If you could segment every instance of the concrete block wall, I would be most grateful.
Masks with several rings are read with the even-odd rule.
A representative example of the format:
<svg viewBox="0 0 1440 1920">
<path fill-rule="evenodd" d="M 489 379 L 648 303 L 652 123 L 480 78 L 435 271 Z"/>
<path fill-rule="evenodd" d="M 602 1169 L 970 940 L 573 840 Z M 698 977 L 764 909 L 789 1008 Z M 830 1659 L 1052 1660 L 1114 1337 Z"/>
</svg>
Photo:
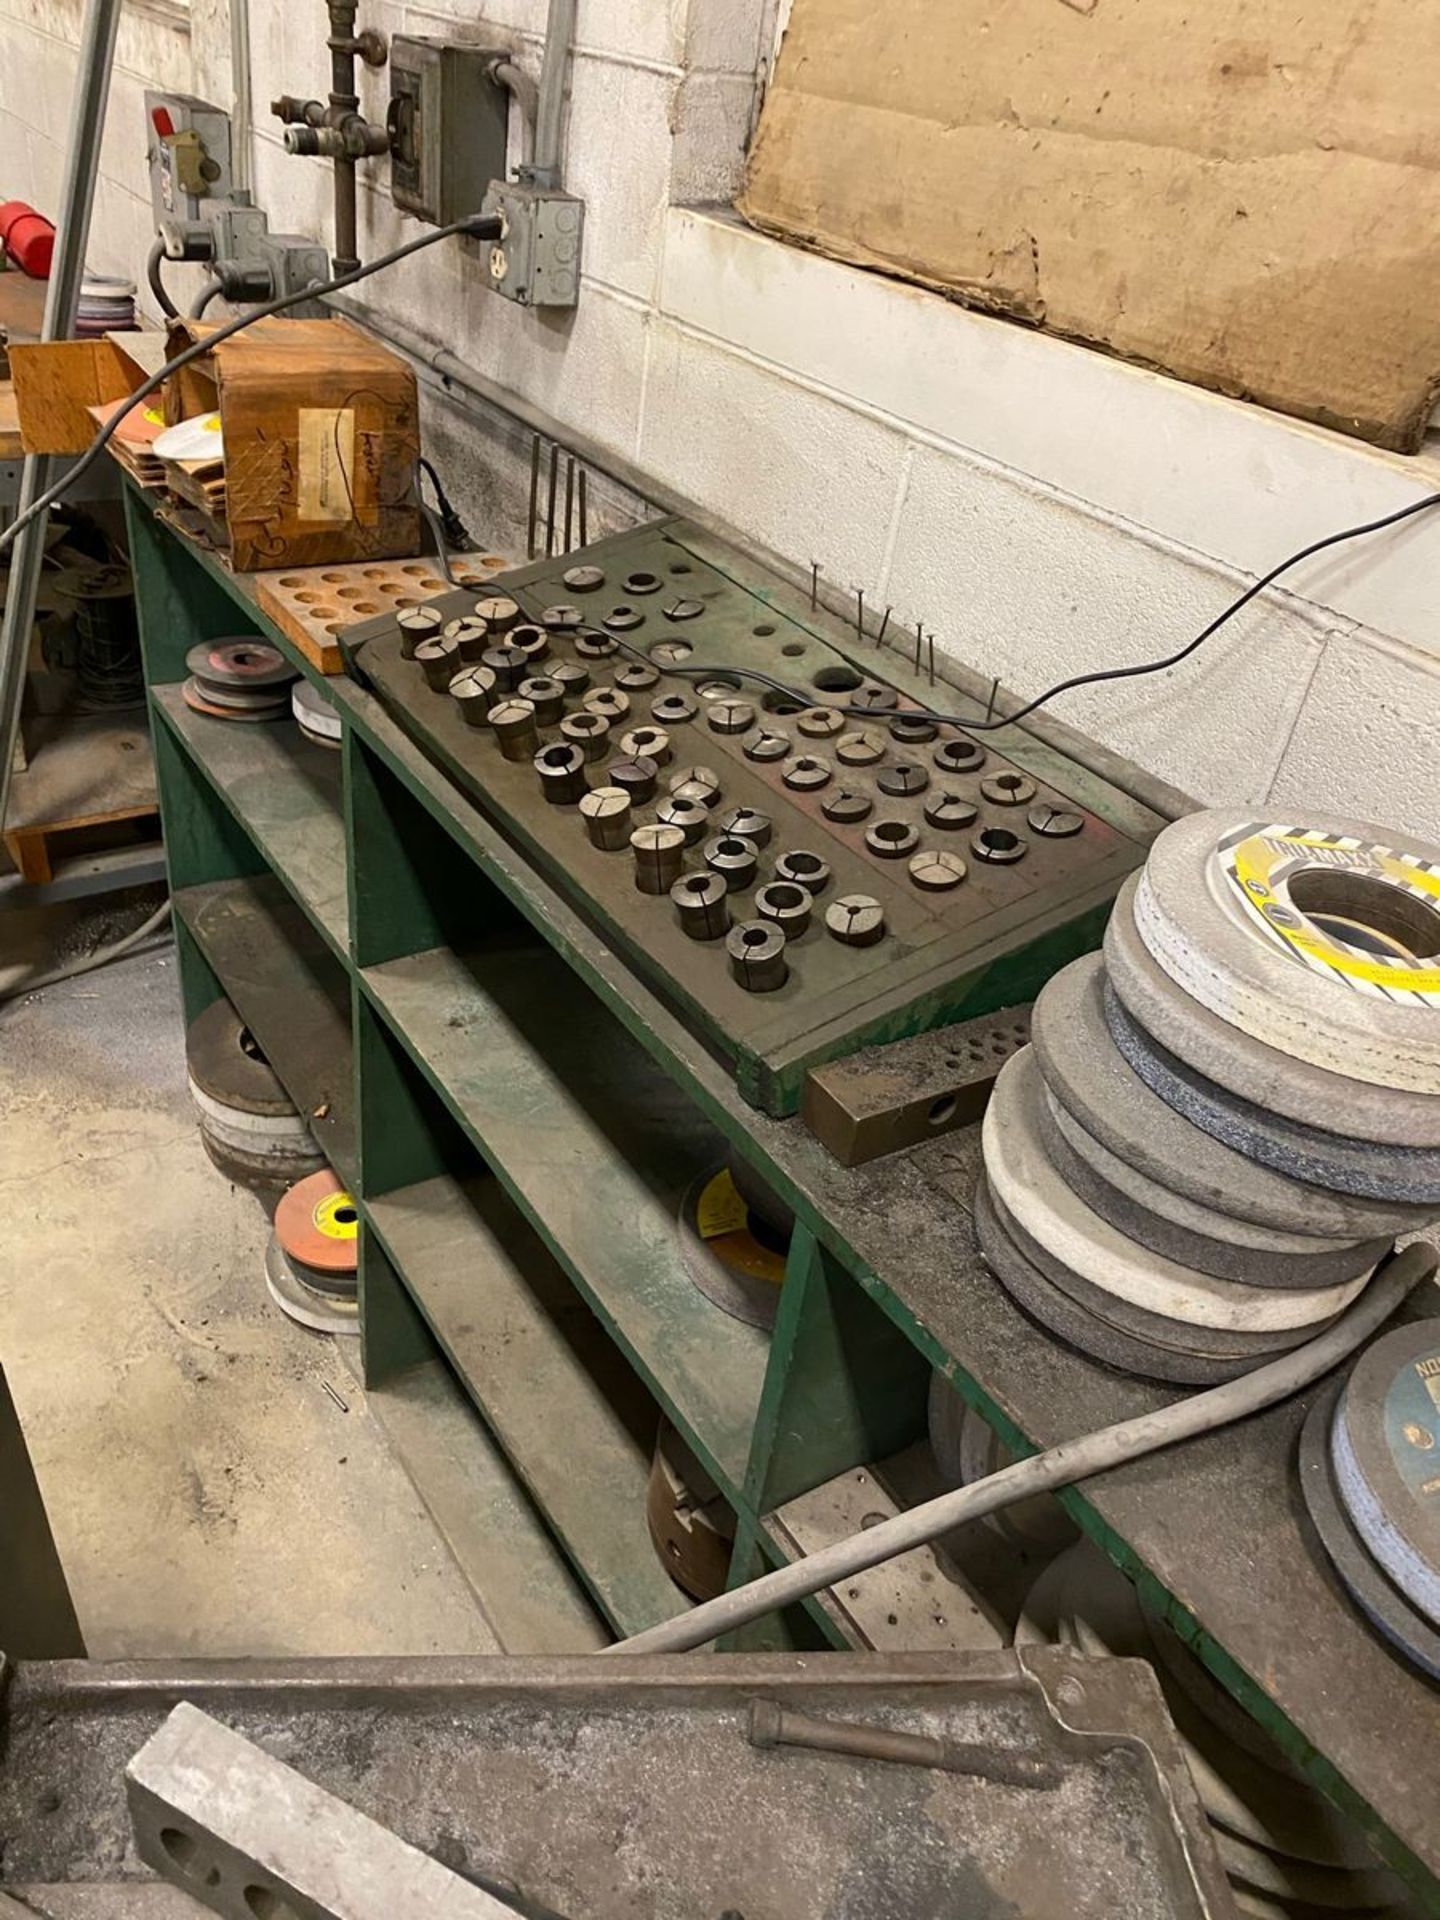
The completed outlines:
<svg viewBox="0 0 1440 1920">
<path fill-rule="evenodd" d="M 920 619 L 948 652 L 1026 694 L 1061 676 L 1173 652 L 1258 573 L 1306 541 L 1440 490 L 1440 458 L 1401 459 L 954 306 L 935 295 L 847 268 L 748 232 L 728 213 L 773 32 L 774 0 L 581 0 L 568 121 L 569 184 L 588 200 L 584 291 L 573 315 L 526 314 L 488 293 L 479 260 L 449 244 L 365 288 L 365 300 L 770 547 L 892 613 L 892 631 Z M 1296 812 L 1343 808 L 1440 838 L 1440 514 L 1317 559 L 1173 672 L 1068 695 L 1055 711 L 1203 801 Z M 197 0 L 187 26 L 140 0 L 124 30 L 92 259 L 134 271 L 149 236 L 138 94 L 146 77 L 227 99 L 230 55 L 222 0 Z M 320 0 L 251 0 L 255 188 L 277 228 L 329 236 L 329 177 L 322 163 L 286 157 L 267 105 L 276 93 L 325 90 L 325 16 Z M 53 198 L 79 0 L 0 0 L 0 190 Z M 460 33 L 507 46 L 538 73 L 545 0 L 486 0 L 486 21 L 452 1 L 368 0 L 361 18 L 390 32 Z M 389 206 L 384 163 L 372 164 L 361 200 L 361 252 L 375 252 L 416 231 Z M 384 73 L 364 76 L 368 111 L 383 112 Z M 456 417 L 435 427 L 451 449 L 469 432 Z"/>
</svg>

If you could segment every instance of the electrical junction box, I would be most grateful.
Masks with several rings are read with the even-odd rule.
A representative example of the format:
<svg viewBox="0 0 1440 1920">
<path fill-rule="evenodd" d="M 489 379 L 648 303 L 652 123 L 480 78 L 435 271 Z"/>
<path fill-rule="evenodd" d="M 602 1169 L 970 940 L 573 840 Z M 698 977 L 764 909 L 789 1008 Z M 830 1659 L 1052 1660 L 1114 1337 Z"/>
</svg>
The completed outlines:
<svg viewBox="0 0 1440 1920">
<path fill-rule="evenodd" d="M 226 112 L 193 96 L 147 90 L 144 96 L 148 131 L 148 157 L 154 222 L 196 222 L 202 219 L 206 201 L 227 199 L 233 191 L 230 118 Z"/>
<path fill-rule="evenodd" d="M 513 57 L 503 49 L 448 42 L 436 38 L 404 35 L 393 38 L 390 49 L 390 101 L 386 124 L 390 137 L 392 199 L 396 206 L 428 222 L 443 225 L 479 212 L 490 183 L 506 176 L 510 95 L 490 74 L 493 63 Z"/>
<path fill-rule="evenodd" d="M 503 223 L 502 238 L 489 246 L 490 283 L 496 292 L 524 306 L 574 307 L 578 299 L 584 201 L 557 190 L 496 179 L 485 198 L 483 212 L 500 215 Z"/>
</svg>

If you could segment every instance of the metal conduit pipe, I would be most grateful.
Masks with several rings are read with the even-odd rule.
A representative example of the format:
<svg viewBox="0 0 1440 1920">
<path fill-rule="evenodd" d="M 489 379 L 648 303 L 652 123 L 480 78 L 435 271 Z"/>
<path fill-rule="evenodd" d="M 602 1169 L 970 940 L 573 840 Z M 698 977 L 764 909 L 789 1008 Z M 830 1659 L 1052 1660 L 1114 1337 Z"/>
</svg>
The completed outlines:
<svg viewBox="0 0 1440 1920">
<path fill-rule="evenodd" d="M 504 87 L 515 99 L 520 112 L 523 132 L 522 143 L 522 164 L 533 166 L 538 116 L 539 91 L 534 79 L 513 61 L 501 58 L 491 63 L 489 72 L 493 80 Z"/>
<path fill-rule="evenodd" d="M 980 1518 L 1042 1492 L 1051 1492 L 1229 1423 L 1286 1399 L 1338 1364 L 1374 1334 L 1415 1287 L 1435 1273 L 1439 1256 L 1429 1243 L 1417 1242 L 1391 1257 L 1347 1312 L 1319 1337 L 1240 1378 L 1029 1457 L 979 1481 L 932 1500 L 604 1650 L 601 1655 L 687 1651 Z"/>
<path fill-rule="evenodd" d="M 544 57 L 539 93 L 533 156 L 529 177 L 536 186 L 558 188 L 562 182 L 561 153 L 561 130 L 567 71 L 576 18 L 576 0 L 549 0 Z"/>
</svg>

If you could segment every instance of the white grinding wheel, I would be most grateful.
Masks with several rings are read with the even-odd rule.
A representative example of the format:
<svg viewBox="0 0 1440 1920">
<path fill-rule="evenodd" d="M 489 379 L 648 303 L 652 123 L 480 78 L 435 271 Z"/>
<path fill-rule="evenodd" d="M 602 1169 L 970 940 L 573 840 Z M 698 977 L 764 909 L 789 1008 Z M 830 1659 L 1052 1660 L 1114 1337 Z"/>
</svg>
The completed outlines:
<svg viewBox="0 0 1440 1920">
<path fill-rule="evenodd" d="M 1264 1044 L 1334 1074 L 1421 1094 L 1440 1095 L 1440 850 L 1366 823 L 1337 819 L 1319 826 L 1268 824 L 1243 815 L 1204 811 L 1171 823 L 1154 843 L 1135 895 L 1135 925 L 1151 955 L 1177 985 L 1226 1021 Z"/>
<path fill-rule="evenodd" d="M 1426 1148 L 1440 1147 L 1440 1099 L 1335 1074 L 1268 1045 L 1228 1022 L 1180 986 L 1156 960 L 1135 926 L 1134 904 L 1141 877 L 1137 872 L 1124 883 L 1105 929 L 1104 956 L 1109 983 L 1132 1018 L 1167 1050 L 1226 1091 L 1304 1125 L 1322 1128 L 1332 1119 L 1349 1135 L 1381 1145 Z"/>
<path fill-rule="evenodd" d="M 1327 1289 L 1274 1291 L 1217 1279 L 1154 1255 L 1110 1226 L 1070 1190 L 1045 1155 L 1039 1133 L 1040 1074 L 1031 1048 L 1025 1048 L 1002 1068 L 985 1114 L 982 1141 L 987 1176 L 998 1198 L 1035 1242 L 1060 1263 L 1099 1288 L 1163 1318 L 1236 1331 L 1263 1333 L 1313 1325 L 1341 1311 L 1362 1290 L 1368 1275 Z"/>
</svg>

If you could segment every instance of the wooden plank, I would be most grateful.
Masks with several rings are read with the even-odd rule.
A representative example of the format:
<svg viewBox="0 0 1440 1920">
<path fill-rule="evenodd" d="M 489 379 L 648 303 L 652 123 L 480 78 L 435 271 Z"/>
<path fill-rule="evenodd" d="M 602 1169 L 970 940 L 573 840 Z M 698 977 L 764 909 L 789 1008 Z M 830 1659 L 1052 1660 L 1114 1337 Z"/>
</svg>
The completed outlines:
<svg viewBox="0 0 1440 1920">
<path fill-rule="evenodd" d="M 275 875 L 268 873 L 181 888 L 173 897 L 175 907 L 229 997 L 252 1032 L 340 1178 L 350 1185 L 356 1176 L 349 977 L 324 941 Z"/>
<path fill-rule="evenodd" d="M 365 1400 L 476 1597 L 477 1602 L 506 1655 L 533 1656 L 591 1653 L 611 1643 L 610 1638 L 495 1444 L 442 1359 L 411 1368 L 381 1390 L 369 1390 Z M 350 1343 L 340 1342 L 344 1358 L 353 1361 Z"/>
<path fill-rule="evenodd" d="M 293 720 L 256 724 L 221 721 L 191 711 L 176 684 L 152 688 L 153 701 L 163 720 L 184 744 L 192 759 L 341 958 L 348 947 L 348 906 L 343 822 L 340 811 L 341 755 L 306 738 Z"/>
<path fill-rule="evenodd" d="M 0 380 L 0 460 L 10 461 L 23 458 L 24 448 L 19 421 L 18 402 L 12 381 L 8 379 Z"/>
<path fill-rule="evenodd" d="M 685 1611 L 690 1603 L 664 1572 L 648 1536 L 645 1501 L 658 1412 L 595 1317 L 491 1174 L 462 1182 L 442 1176 L 367 1202 L 366 1213 L 443 1349 L 526 1488 L 561 1540 L 602 1610 L 622 1637 Z"/>
<path fill-rule="evenodd" d="M 16 834 L 30 828 L 90 825 L 152 812 L 157 802 L 154 760 L 144 715 L 134 712 L 44 716 L 28 727 L 30 764 L 14 777 L 5 826 Z"/>
<path fill-rule="evenodd" d="M 684 1270 L 675 1227 L 680 1200 L 693 1177 L 723 1156 L 721 1142 L 688 1101 L 590 997 L 551 949 L 527 945 L 472 960 L 440 948 L 366 969 L 358 976 L 518 1203 L 619 1341 L 638 1371 L 732 1499 L 743 1479 L 768 1346 L 764 1334 L 727 1316 L 702 1296 Z"/>
<path fill-rule="evenodd" d="M 339 675 L 345 670 L 340 637 L 348 628 L 452 592 L 434 556 L 415 559 L 373 560 L 261 572 L 253 576 L 259 607 L 282 630 L 305 659 L 322 675 Z M 503 556 L 492 553 L 451 556 L 450 567 L 458 584 L 476 586 L 516 563 Z"/>
</svg>

